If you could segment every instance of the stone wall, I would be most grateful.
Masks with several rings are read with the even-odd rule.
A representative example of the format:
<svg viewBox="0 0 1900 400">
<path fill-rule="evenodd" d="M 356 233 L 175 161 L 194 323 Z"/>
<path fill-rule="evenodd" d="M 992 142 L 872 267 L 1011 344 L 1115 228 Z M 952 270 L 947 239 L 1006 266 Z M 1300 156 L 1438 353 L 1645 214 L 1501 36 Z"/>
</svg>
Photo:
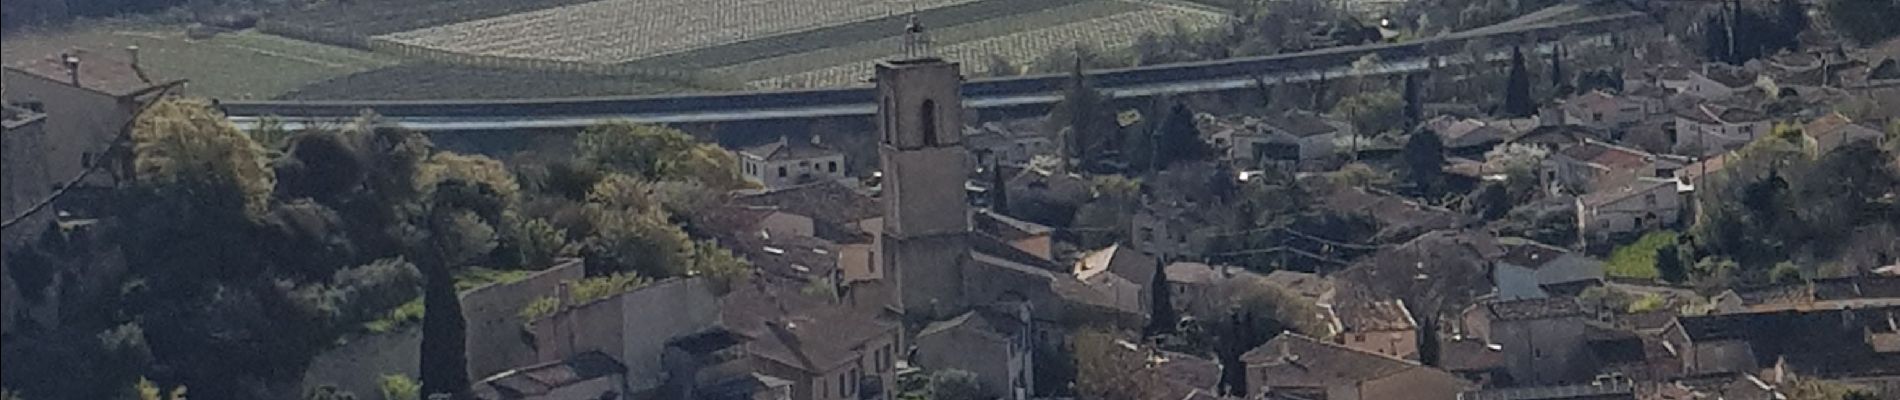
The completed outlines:
<svg viewBox="0 0 1900 400">
<path fill-rule="evenodd" d="M 467 324 L 468 366 L 471 379 L 478 380 L 493 374 L 539 361 L 529 341 L 524 339 L 524 327 L 527 321 L 520 317 L 521 310 L 534 300 L 556 294 L 563 282 L 576 281 L 584 277 L 583 263 L 577 259 L 558 260 L 555 266 L 515 282 L 489 285 L 461 293 L 463 312 Z"/>
<path fill-rule="evenodd" d="M 689 278 L 661 281 L 639 289 L 587 304 L 565 305 L 563 310 L 553 315 L 536 320 L 529 328 L 537 363 L 558 360 L 586 351 L 599 351 L 613 356 L 627 367 L 627 381 L 636 391 L 658 387 L 665 381 L 661 359 L 668 340 L 713 328 L 718 320 L 719 302 L 704 278 Z"/>
<path fill-rule="evenodd" d="M 413 378 L 419 376 L 421 330 L 419 324 L 404 329 L 384 334 L 351 337 L 347 343 L 320 354 L 314 358 L 304 373 L 298 396 L 322 385 L 330 385 L 357 395 L 359 399 L 373 400 L 379 398 L 382 376 L 392 374 L 403 374 Z"/>
</svg>

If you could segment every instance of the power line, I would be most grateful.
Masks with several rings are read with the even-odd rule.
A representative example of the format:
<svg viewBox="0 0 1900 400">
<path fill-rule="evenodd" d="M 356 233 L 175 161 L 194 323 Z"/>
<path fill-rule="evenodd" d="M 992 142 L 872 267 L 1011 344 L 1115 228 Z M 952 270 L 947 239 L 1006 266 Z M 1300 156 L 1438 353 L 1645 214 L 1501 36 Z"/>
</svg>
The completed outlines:
<svg viewBox="0 0 1900 400">
<path fill-rule="evenodd" d="M 44 199 L 36 203 L 19 215 L 11 217 L 0 223 L 0 229 L 9 228 L 47 207 L 86 179 L 103 165 L 109 164 L 105 162 L 97 162 L 88 166 L 75 176 L 66 181 Z M 121 127 L 118 134 L 108 145 L 106 154 L 111 154 L 116 150 L 123 148 L 121 145 L 130 141 L 131 128 L 140 116 L 178 84 L 184 81 L 176 81 L 162 86 L 157 94 L 147 101 L 143 103 Z"/>
</svg>

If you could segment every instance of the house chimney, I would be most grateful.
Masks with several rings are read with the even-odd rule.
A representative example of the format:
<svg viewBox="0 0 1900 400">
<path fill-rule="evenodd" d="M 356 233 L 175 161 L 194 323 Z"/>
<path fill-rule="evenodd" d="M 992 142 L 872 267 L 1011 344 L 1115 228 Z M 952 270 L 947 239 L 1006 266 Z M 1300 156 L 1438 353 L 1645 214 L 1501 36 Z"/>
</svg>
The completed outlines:
<svg viewBox="0 0 1900 400">
<path fill-rule="evenodd" d="M 61 53 L 61 63 L 67 68 L 70 82 L 74 86 L 80 86 L 80 74 L 79 70 L 81 61 L 76 54 L 68 53 Z"/>
<path fill-rule="evenodd" d="M 817 133 L 811 133 L 809 139 L 810 144 L 817 146 L 822 145 L 821 135 Z"/>
<path fill-rule="evenodd" d="M 568 294 L 570 291 L 570 281 L 561 281 L 557 287 L 554 296 L 557 302 L 557 310 L 564 311 L 572 306 L 570 298 Z"/>
<path fill-rule="evenodd" d="M 140 48 L 136 45 L 128 45 L 125 49 L 128 56 L 128 61 L 132 67 L 136 69 L 141 67 L 139 53 Z"/>
</svg>

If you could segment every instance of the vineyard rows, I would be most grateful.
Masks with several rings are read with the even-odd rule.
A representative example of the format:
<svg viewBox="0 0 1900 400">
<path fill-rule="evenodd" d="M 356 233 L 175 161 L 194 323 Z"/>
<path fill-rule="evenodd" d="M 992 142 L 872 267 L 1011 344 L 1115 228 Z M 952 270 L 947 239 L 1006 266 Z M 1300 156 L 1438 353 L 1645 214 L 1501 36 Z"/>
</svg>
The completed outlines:
<svg viewBox="0 0 1900 400">
<path fill-rule="evenodd" d="M 938 46 L 933 52 L 943 58 L 961 62 L 962 71 L 967 77 L 988 73 L 990 55 L 997 55 L 1017 66 L 1028 64 L 1056 49 L 1077 45 L 1106 50 L 1128 49 L 1144 32 L 1166 32 L 1172 24 L 1179 23 L 1189 28 L 1197 28 L 1220 23 L 1221 18 L 1203 13 L 1164 9 L 1148 9 L 1084 20 L 1038 29 L 1018 30 L 1008 34 L 971 41 Z M 752 86 L 760 88 L 786 88 L 839 86 L 864 82 L 873 75 L 873 59 L 859 59 L 841 63 L 828 67 L 750 82 Z M 898 50 L 894 48 L 881 59 L 897 56 Z"/>
<path fill-rule="evenodd" d="M 402 32 L 377 37 L 399 43 L 468 54 L 584 62 L 615 63 L 751 39 L 860 21 L 921 10 L 969 2 L 974 0 L 606 0 Z"/>
</svg>

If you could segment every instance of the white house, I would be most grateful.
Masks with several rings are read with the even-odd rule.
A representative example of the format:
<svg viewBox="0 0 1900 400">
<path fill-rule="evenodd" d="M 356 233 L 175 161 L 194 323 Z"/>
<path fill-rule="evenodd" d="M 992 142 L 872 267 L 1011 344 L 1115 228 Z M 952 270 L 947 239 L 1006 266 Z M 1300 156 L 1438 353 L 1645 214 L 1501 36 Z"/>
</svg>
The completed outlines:
<svg viewBox="0 0 1900 400">
<path fill-rule="evenodd" d="M 824 180 L 837 180 L 846 178 L 844 153 L 823 145 L 815 134 L 810 142 L 789 141 L 783 137 L 778 141 L 739 151 L 741 174 L 749 181 L 762 185 L 769 191 Z"/>
<path fill-rule="evenodd" d="M 1628 96 L 1613 95 L 1600 91 L 1592 91 L 1565 101 L 1557 107 L 1563 117 L 1562 123 L 1579 125 L 1605 131 L 1620 131 L 1640 123 L 1648 115 L 1660 112 L 1662 104 L 1654 99 Z"/>
<path fill-rule="evenodd" d="M 1678 220 L 1682 203 L 1677 181 L 1672 178 L 1641 177 L 1620 187 L 1594 191 L 1577 198 L 1578 227 L 1586 238 L 1604 238 L 1611 235 L 1633 233 L 1674 224 Z"/>
<path fill-rule="evenodd" d="M 1657 85 L 1676 92 L 1711 101 L 1727 100 L 1740 93 L 1754 89 L 1757 78 L 1754 74 L 1738 69 L 1722 66 L 1708 66 L 1699 71 L 1678 67 L 1670 67 L 1662 70 L 1657 79 Z"/>
<path fill-rule="evenodd" d="M 1514 238 L 1500 238 L 1498 243 L 1506 248 L 1506 254 L 1493 264 L 1492 277 L 1500 300 L 1512 300 L 1546 298 L 1552 295 L 1546 290 L 1547 286 L 1583 281 L 1601 280 L 1605 276 L 1602 262 L 1581 254 L 1574 253 L 1562 248 L 1526 239 Z"/>
<path fill-rule="evenodd" d="M 1331 156 L 1334 152 L 1336 138 L 1352 136 L 1353 129 L 1349 124 L 1306 111 L 1291 110 L 1279 115 L 1270 117 L 1249 124 L 1248 128 L 1233 132 L 1231 152 L 1234 159 L 1258 161 L 1264 159 L 1291 160 L 1294 156 L 1299 160 L 1317 159 Z"/>
<path fill-rule="evenodd" d="M 1709 104 L 1702 104 L 1676 112 L 1675 123 L 1676 130 L 1675 139 L 1678 153 L 1700 155 L 1709 155 L 1741 147 L 1759 136 L 1771 133 L 1772 121 L 1761 113 L 1746 109 L 1720 106 Z"/>
</svg>

